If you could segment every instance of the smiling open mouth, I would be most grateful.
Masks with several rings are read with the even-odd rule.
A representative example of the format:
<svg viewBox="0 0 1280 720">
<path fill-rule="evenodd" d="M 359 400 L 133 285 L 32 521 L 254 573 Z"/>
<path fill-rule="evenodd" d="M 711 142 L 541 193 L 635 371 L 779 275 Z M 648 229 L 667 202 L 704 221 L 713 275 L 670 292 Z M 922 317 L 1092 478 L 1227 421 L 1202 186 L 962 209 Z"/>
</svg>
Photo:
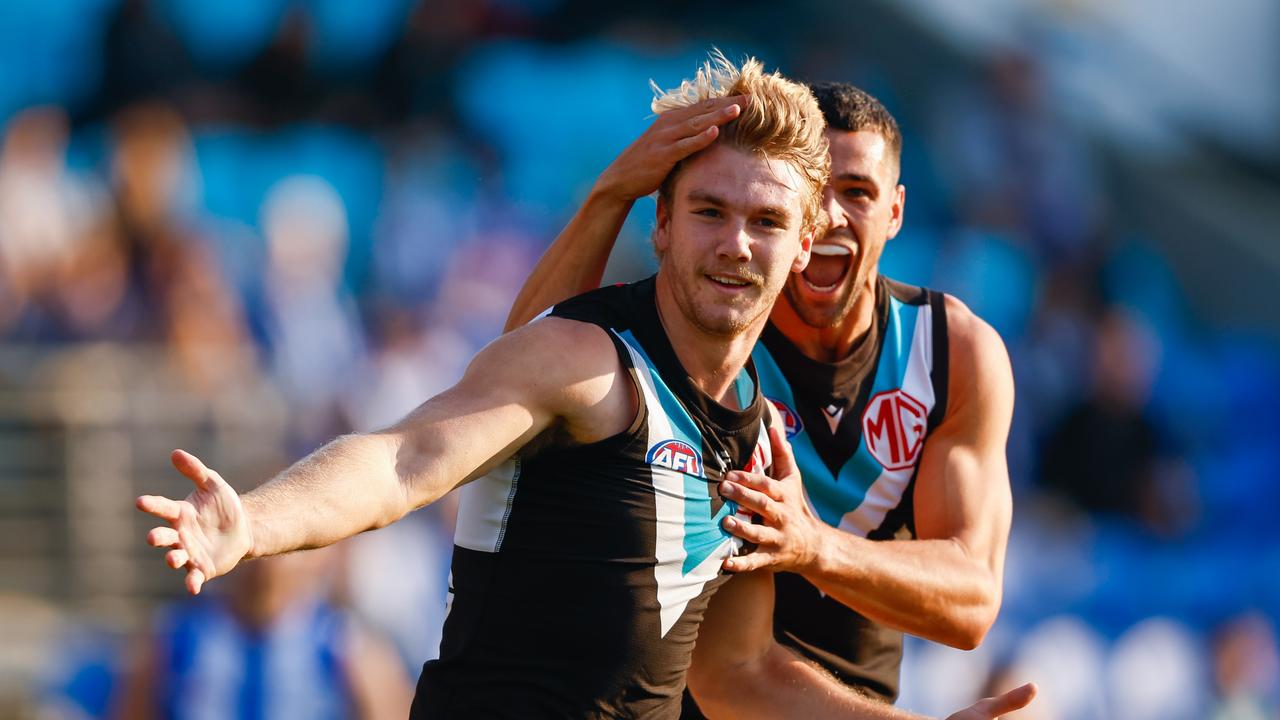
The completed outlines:
<svg viewBox="0 0 1280 720">
<path fill-rule="evenodd" d="M 852 268 L 854 257 L 852 250 L 842 245 L 823 244 L 813 246 L 810 260 L 802 274 L 806 284 L 813 290 L 819 292 L 830 292 L 838 288 Z"/>
<path fill-rule="evenodd" d="M 712 281 L 724 287 L 729 288 L 745 287 L 752 284 L 750 280 L 738 276 L 721 274 L 707 274 L 706 277 Z"/>
</svg>

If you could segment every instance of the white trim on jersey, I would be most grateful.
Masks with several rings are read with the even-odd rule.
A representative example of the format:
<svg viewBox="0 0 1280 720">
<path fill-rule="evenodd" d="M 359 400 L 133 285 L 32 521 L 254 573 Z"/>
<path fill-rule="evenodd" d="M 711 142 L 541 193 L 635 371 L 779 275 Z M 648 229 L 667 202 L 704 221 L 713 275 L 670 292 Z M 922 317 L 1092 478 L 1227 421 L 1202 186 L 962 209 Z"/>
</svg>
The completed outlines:
<svg viewBox="0 0 1280 720">
<path fill-rule="evenodd" d="M 852 511 L 844 515 L 839 524 L 839 529 L 864 537 L 881 525 L 886 515 L 901 502 L 904 492 L 916 468 L 916 463 L 898 470 L 884 470 L 868 489 L 862 502 Z M 927 303 L 920 306 L 917 313 L 913 337 L 901 389 L 924 405 L 927 416 L 935 405 L 936 399 L 930 374 L 933 364 L 932 329 L 932 306 Z"/>
<path fill-rule="evenodd" d="M 676 623 L 691 600 L 699 595 L 706 583 L 718 576 L 723 559 L 732 553 L 733 543 L 727 540 L 686 575 L 683 568 L 687 553 L 685 546 L 685 485 L 684 474 L 652 463 L 650 467 L 654 490 L 656 523 L 655 532 L 655 565 L 654 572 L 660 609 L 661 637 L 665 636 Z M 647 431 L 649 448 L 676 436 L 657 396 L 657 391 L 647 363 L 631 345 L 623 340 L 631 357 L 648 412 Z"/>
<path fill-rule="evenodd" d="M 454 541 L 457 546 L 478 551 L 492 553 L 500 550 L 515 497 L 520 473 L 520 462 L 518 458 L 512 458 L 492 470 L 460 488 Z"/>
</svg>

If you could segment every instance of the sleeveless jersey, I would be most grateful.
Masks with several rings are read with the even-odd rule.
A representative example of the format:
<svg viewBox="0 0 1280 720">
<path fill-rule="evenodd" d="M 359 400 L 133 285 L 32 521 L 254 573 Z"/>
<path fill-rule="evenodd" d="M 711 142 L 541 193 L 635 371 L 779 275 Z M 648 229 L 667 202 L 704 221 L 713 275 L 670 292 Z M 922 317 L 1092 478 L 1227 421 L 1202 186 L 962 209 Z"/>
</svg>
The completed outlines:
<svg viewBox="0 0 1280 720">
<path fill-rule="evenodd" d="M 461 488 L 448 609 L 439 659 L 425 664 L 414 701 L 413 718 L 677 717 L 696 633 L 711 594 L 726 578 L 719 566 L 738 544 L 719 524 L 737 505 L 719 498 L 718 483 L 728 469 L 769 466 L 765 402 L 749 365 L 740 412 L 724 407 L 697 389 L 680 365 L 656 314 L 654 279 L 596 290 L 555 306 L 552 316 L 596 324 L 608 333 L 640 401 L 632 426 L 614 436 L 588 445 L 551 444 Z M 565 348 L 565 362 L 572 362 L 574 348 Z"/>
<path fill-rule="evenodd" d="M 265 629 L 250 629 L 237 620 L 221 598 L 210 596 L 179 603 L 161 614 L 156 635 L 159 675 L 154 681 L 158 716 L 178 720 L 309 718 L 338 720 L 351 717 L 355 711 L 344 668 L 348 661 L 349 620 L 339 611 L 323 601 L 304 602 L 290 609 Z"/>
<path fill-rule="evenodd" d="M 823 521 L 846 532 L 876 540 L 915 537 L 912 494 L 922 447 L 930 432 L 940 424 L 947 404 L 948 348 L 943 294 L 879 278 L 873 330 L 848 358 L 834 364 L 815 361 L 802 354 L 775 326 L 767 326 L 753 354 L 763 393 L 781 412 L 811 506 Z M 890 701 L 897 698 L 903 633 L 877 624 L 825 595 L 798 574 L 779 573 L 776 578 L 775 635 L 778 641 L 827 668 L 842 681 Z"/>
</svg>

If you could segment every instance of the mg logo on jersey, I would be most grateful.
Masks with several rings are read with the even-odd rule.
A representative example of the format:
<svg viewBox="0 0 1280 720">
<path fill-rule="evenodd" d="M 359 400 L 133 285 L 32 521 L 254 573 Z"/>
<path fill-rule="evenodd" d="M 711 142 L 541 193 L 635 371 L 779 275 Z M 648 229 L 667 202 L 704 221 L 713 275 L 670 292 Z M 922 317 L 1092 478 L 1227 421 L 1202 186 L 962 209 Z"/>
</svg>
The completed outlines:
<svg viewBox="0 0 1280 720">
<path fill-rule="evenodd" d="M 803 425 L 797 413 L 781 401 L 771 398 L 767 398 L 774 406 L 778 411 L 784 422 L 786 438 L 789 440 L 799 433 L 803 430 Z"/>
<path fill-rule="evenodd" d="M 863 431 L 865 443 L 872 456 L 887 470 L 902 470 L 913 466 L 917 460 L 927 431 L 927 410 L 924 405 L 901 389 L 880 392 L 870 399 L 863 414 Z"/>
<path fill-rule="evenodd" d="M 687 443 L 673 439 L 661 442 L 649 449 L 646 458 L 646 462 L 673 470 L 701 477 L 702 473 L 702 462 L 699 452 Z"/>
</svg>

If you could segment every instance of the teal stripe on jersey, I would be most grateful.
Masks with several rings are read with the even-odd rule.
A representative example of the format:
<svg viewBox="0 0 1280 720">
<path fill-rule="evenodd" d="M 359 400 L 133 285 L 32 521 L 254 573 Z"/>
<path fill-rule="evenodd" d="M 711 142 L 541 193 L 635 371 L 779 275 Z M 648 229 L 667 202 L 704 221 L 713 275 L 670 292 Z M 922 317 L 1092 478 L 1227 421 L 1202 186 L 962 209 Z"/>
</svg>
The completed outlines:
<svg viewBox="0 0 1280 720">
<path fill-rule="evenodd" d="M 690 445 L 701 453 L 703 445 L 702 436 L 694 421 L 660 375 L 655 365 L 633 334 L 628 330 L 618 335 L 630 345 L 645 362 L 653 379 L 662 411 L 667 418 L 675 435 L 675 439 Z"/>
<path fill-rule="evenodd" d="M 684 487 L 684 537 L 683 544 L 686 554 L 682 567 L 682 574 L 688 574 L 722 546 L 724 541 L 733 537 L 721 527 L 722 519 L 737 510 L 736 504 L 727 500 L 716 514 L 712 516 L 709 484 L 701 477 L 683 473 Z M 704 447 L 702 436 L 691 416 L 665 382 L 651 359 L 630 330 L 618 334 L 643 360 L 648 367 L 661 408 L 650 408 L 650 412 L 660 411 L 665 415 L 678 441 L 687 443 L 701 455 Z M 704 471 L 707 458 L 703 458 L 700 471 Z M 712 462 L 720 462 L 712 457 Z"/>
<path fill-rule="evenodd" d="M 857 508 L 863 501 L 867 492 L 883 471 L 883 465 L 872 456 L 863 437 L 857 449 L 834 476 L 815 449 L 806 428 L 790 440 L 809 497 L 820 518 L 829 525 L 838 526 L 845 514 Z M 902 387 L 914 338 L 919 306 L 905 304 L 890 296 L 889 322 L 884 330 L 883 346 L 869 398 L 883 391 Z M 794 394 L 776 362 L 761 343 L 753 350 L 763 394 L 772 399 L 779 399 L 793 409 L 797 407 Z M 860 413 L 865 408 L 852 408 Z"/>
<path fill-rule="evenodd" d="M 802 430 L 789 440 L 807 492 L 822 520 L 836 526 L 844 513 L 839 512 L 829 517 L 827 508 L 831 508 L 838 504 L 835 499 L 824 497 L 838 490 L 835 479 L 815 448 L 806 430 Z M 768 399 L 781 402 L 794 411 L 798 406 L 791 388 L 779 366 L 762 343 L 758 343 L 752 351 L 762 392 Z"/>
<path fill-rule="evenodd" d="M 920 306 L 906 305 L 897 299 L 890 296 L 889 321 L 885 329 L 883 345 L 874 383 L 868 396 L 870 398 L 881 392 L 902 387 L 910 356 Z M 884 470 L 883 466 L 871 453 L 863 436 L 854 456 L 847 461 L 840 471 L 839 478 L 842 484 L 853 485 L 857 490 L 856 500 L 846 506 L 836 518 L 836 524 L 842 515 L 856 508 L 865 497 L 867 491 Z"/>
</svg>

